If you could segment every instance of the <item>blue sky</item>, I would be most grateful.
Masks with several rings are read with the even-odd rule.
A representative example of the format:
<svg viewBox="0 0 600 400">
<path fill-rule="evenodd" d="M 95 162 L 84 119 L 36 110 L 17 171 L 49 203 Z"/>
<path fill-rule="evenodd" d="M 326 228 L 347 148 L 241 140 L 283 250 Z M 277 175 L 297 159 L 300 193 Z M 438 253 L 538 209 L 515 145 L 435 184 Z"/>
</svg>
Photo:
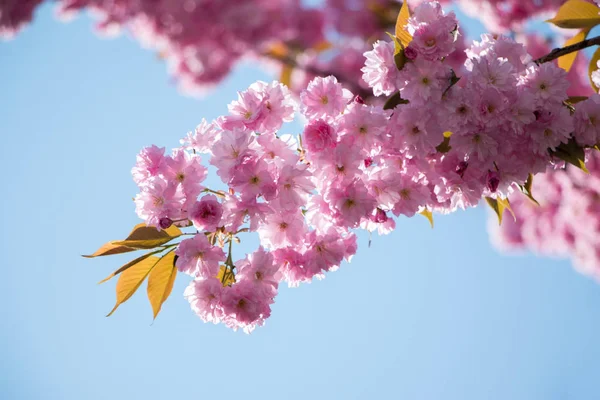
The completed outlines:
<svg viewBox="0 0 600 400">
<path fill-rule="evenodd" d="M 114 281 L 100 286 L 95 283 L 128 260 L 128 256 L 89 260 L 79 257 L 109 240 L 122 238 L 138 222 L 131 199 L 137 193 L 129 173 L 139 149 L 152 143 L 171 147 L 203 117 L 211 119 L 226 111 L 226 104 L 255 79 L 269 79 L 255 68 L 242 67 L 211 95 L 202 100 L 181 96 L 167 78 L 163 62 L 125 36 L 105 41 L 92 34 L 90 20 L 82 17 L 68 24 L 57 23 L 48 4 L 38 11 L 36 22 L 13 41 L 0 44 L 0 165 L 4 174 L 0 209 L 2 265 L 0 284 L 0 399 L 53 400 L 222 398 L 273 399 L 599 399 L 600 344 L 600 285 L 574 272 L 568 262 L 525 255 L 516 257 L 498 254 L 489 243 L 486 231 L 486 210 L 481 208 L 438 218 L 433 231 L 424 218 L 400 219 L 397 231 L 386 237 L 375 237 L 369 249 L 367 235 L 361 235 L 359 255 L 323 280 L 295 289 L 282 288 L 267 325 L 250 335 L 203 323 L 191 311 L 182 293 L 189 280 L 181 275 L 155 323 L 143 289 L 109 318 L 103 317 L 114 305 Z"/>
</svg>

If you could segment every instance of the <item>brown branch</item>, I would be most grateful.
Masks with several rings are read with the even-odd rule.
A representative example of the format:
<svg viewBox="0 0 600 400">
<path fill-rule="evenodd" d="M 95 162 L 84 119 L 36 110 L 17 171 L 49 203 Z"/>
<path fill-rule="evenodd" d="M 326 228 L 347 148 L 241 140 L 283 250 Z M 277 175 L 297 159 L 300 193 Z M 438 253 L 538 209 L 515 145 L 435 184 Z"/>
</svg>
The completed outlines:
<svg viewBox="0 0 600 400">
<path fill-rule="evenodd" d="M 553 50 L 547 55 L 535 60 L 535 63 L 539 65 L 548 62 L 552 61 L 560 57 L 595 45 L 600 45 L 600 36 L 592 38 L 582 41 L 566 47 L 561 48 L 557 48 Z"/>
<path fill-rule="evenodd" d="M 356 83 L 345 79 L 343 77 L 328 70 L 321 69 L 315 66 L 305 65 L 299 65 L 293 57 L 270 54 L 262 54 L 265 56 L 289 66 L 300 70 L 312 75 L 323 77 L 329 76 L 329 75 L 333 76 L 345 87 L 355 95 L 358 95 L 365 99 L 372 97 L 373 93 L 369 90 L 362 87 Z"/>
</svg>

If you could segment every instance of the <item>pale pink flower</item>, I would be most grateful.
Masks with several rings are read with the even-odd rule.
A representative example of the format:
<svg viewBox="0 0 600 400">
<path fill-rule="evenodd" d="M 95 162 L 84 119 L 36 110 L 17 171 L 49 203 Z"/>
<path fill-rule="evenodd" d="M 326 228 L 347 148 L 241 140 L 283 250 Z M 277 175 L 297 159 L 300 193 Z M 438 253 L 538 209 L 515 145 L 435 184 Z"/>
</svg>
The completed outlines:
<svg viewBox="0 0 600 400">
<path fill-rule="evenodd" d="M 136 164 L 132 171 L 133 179 L 138 186 L 144 185 L 148 179 L 165 173 L 166 167 L 165 154 L 164 156 L 165 148 L 160 148 L 154 145 L 143 148 L 137 156 L 136 159 Z"/>
<path fill-rule="evenodd" d="M 399 72 L 394 61 L 394 45 L 392 42 L 378 41 L 373 44 L 373 50 L 364 53 L 366 58 L 365 65 L 362 69 L 363 74 L 362 78 L 373 90 L 374 96 L 379 96 L 384 95 L 388 96 L 398 90 L 397 83 Z"/>
<path fill-rule="evenodd" d="M 177 268 L 181 271 L 190 275 L 206 279 L 216 277 L 219 271 L 219 263 L 225 261 L 225 254 L 221 248 L 210 244 L 207 238 L 202 232 L 189 239 L 182 240 L 175 251 L 175 253 L 178 257 L 176 263 Z"/>
<path fill-rule="evenodd" d="M 332 76 L 326 77 L 317 77 L 310 82 L 306 90 L 303 91 L 300 96 L 301 102 L 301 111 L 307 118 L 314 119 L 334 118 L 343 112 L 346 106 L 352 98 L 352 94 L 339 83 L 336 78 Z"/>
<path fill-rule="evenodd" d="M 261 242 L 270 249 L 274 249 L 289 246 L 294 246 L 298 244 L 306 234 L 307 230 L 302 213 L 296 208 L 295 212 L 293 211 L 280 211 L 267 215 L 266 219 L 264 224 L 259 225 L 258 231 Z"/>
<path fill-rule="evenodd" d="M 221 294 L 223 290 L 223 285 L 217 278 L 209 278 L 207 279 L 196 279 L 191 282 L 185 290 L 184 297 L 188 300 L 193 311 L 205 322 L 211 322 L 215 324 L 219 323 L 223 316 L 223 311 L 221 305 Z"/>
</svg>

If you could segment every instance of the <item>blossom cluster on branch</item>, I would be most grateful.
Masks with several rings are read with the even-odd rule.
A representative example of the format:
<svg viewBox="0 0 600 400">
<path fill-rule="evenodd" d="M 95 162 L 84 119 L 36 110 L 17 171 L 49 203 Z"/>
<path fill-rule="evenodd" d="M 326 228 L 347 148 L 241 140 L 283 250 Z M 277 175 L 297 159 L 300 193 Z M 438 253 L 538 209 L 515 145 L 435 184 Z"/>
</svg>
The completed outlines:
<svg viewBox="0 0 600 400">
<path fill-rule="evenodd" d="M 376 95 L 390 96 L 385 105 L 369 104 L 331 76 L 314 78 L 296 100 L 284 84 L 256 82 L 229 105 L 229 113 L 211 122 L 204 121 L 170 154 L 155 146 L 141 150 L 132 174 L 141 191 L 135 199 L 137 213 L 149 226 L 168 230 L 173 225 L 195 228 L 176 246 L 174 264 L 178 270 L 194 278 L 185 293 L 193 309 L 203 320 L 250 332 L 269 318 L 280 281 L 294 286 L 339 268 L 343 260 L 349 260 L 358 249 L 354 230 L 360 228 L 385 234 L 395 229 L 394 217 L 449 212 L 476 206 L 482 198 L 499 207 L 518 187 L 527 187 L 532 175 L 563 166 L 565 161 L 577 164 L 577 152 L 600 143 L 599 94 L 573 105 L 568 96 L 569 83 L 566 71 L 551 63 L 537 64 L 522 45 L 507 37 L 486 35 L 466 49 L 467 58 L 458 75 L 449 64 L 460 32 L 454 13 L 444 13 L 439 2 L 423 2 L 409 18 L 408 9 L 403 9 L 406 20 L 392 41 L 377 41 L 366 55 L 363 77 Z M 260 247 L 253 253 L 234 261 L 233 246 L 245 233 L 258 233 Z M 278 134 L 283 124 L 292 120 L 298 111 L 306 122 L 300 138 Z M 203 184 L 208 172 L 201 162 L 200 154 L 207 154 L 224 188 L 207 188 Z"/>
</svg>

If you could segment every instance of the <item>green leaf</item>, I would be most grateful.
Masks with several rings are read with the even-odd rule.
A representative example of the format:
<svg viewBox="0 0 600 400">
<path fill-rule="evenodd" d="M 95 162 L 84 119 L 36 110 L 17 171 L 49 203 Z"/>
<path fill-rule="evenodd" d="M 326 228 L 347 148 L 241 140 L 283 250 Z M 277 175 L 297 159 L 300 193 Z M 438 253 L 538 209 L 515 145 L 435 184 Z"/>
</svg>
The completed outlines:
<svg viewBox="0 0 600 400">
<path fill-rule="evenodd" d="M 408 104 L 409 102 L 408 100 L 402 99 L 399 92 L 397 92 L 391 96 L 385 103 L 383 108 L 386 110 L 393 109 L 397 106 L 401 104 Z"/>
<path fill-rule="evenodd" d="M 600 87 L 596 86 L 596 85 L 592 79 L 592 73 L 598 70 L 600 67 L 598 63 L 600 60 L 600 46 L 595 52 L 592 57 L 590 61 L 588 73 L 590 82 L 592 87 L 596 93 L 600 91 Z"/>
<path fill-rule="evenodd" d="M 554 157 L 558 158 L 579 168 L 583 170 L 584 172 L 589 173 L 585 165 L 585 155 L 584 148 L 577 144 L 575 140 L 571 138 L 568 143 L 562 143 L 554 150 L 550 150 L 549 153 Z"/>
<path fill-rule="evenodd" d="M 177 269 L 175 265 L 176 257 L 175 252 L 170 252 L 161 259 L 150 272 L 148 278 L 147 295 L 153 310 L 153 317 L 156 318 L 160 311 L 163 304 L 171 293 L 177 274 Z"/>
<path fill-rule="evenodd" d="M 410 12 L 407 0 L 405 0 L 402 5 L 398 16 L 396 21 L 395 30 L 395 36 L 404 47 L 408 46 L 413 39 L 411 34 L 407 32 L 406 27 L 408 23 L 410 16 Z"/>
<path fill-rule="evenodd" d="M 540 205 L 538 201 L 533 197 L 532 191 L 533 175 L 530 173 L 528 176 L 528 178 L 524 184 L 525 185 L 518 185 L 522 193 L 526 196 L 533 202 L 537 205 L 539 206 Z"/>
<path fill-rule="evenodd" d="M 593 4 L 580 0 L 569 0 L 560 7 L 555 17 L 547 21 L 561 28 L 574 29 L 590 29 L 599 24 L 600 24 L 600 8 Z"/>
<path fill-rule="evenodd" d="M 516 216 L 511 208 L 510 203 L 508 199 L 485 197 L 487 203 L 497 215 L 500 226 L 501 225 L 504 212 L 507 208 L 512 215 L 516 222 Z"/>
<path fill-rule="evenodd" d="M 558 58 L 558 66 L 568 72 L 571 68 L 577 56 L 578 52 L 573 52 Z M 565 42 L 563 48 L 580 42 L 585 40 L 590 31 L 590 27 L 582 30 L 574 36 Z"/>
<path fill-rule="evenodd" d="M 434 227 L 434 221 L 432 212 L 428 209 L 426 209 L 418 213 L 426 218 L 427 218 L 430 223 L 432 230 Z"/>
</svg>

